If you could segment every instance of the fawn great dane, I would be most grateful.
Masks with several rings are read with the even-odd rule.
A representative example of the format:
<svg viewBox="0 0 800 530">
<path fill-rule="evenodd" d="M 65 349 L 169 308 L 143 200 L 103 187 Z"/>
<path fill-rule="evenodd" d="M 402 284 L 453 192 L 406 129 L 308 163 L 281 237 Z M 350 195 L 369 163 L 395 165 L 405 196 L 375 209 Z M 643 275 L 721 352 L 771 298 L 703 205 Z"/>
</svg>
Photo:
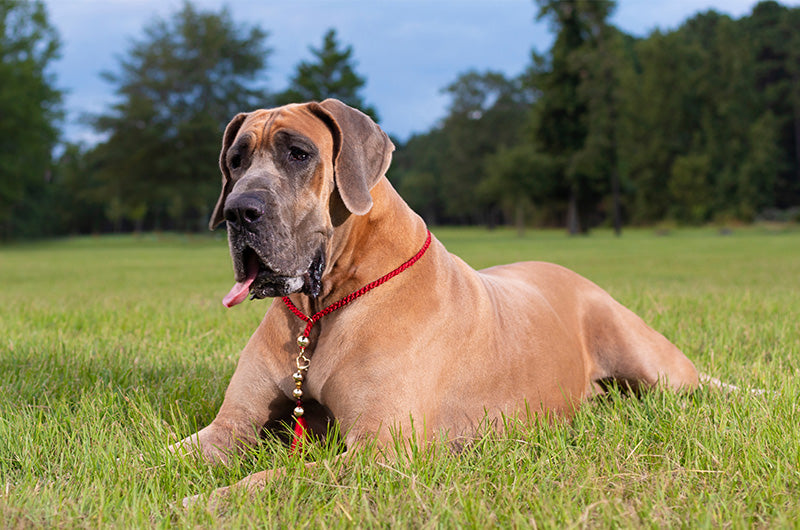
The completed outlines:
<svg viewBox="0 0 800 530">
<path fill-rule="evenodd" d="M 305 429 L 319 435 L 337 421 L 349 453 L 368 439 L 383 447 L 399 435 L 424 440 L 449 440 L 472 434 L 484 421 L 502 426 L 502 418 L 570 417 L 583 400 L 602 392 L 609 381 L 637 391 L 657 387 L 689 391 L 698 387 L 698 374 L 692 362 L 674 345 L 592 282 L 558 265 L 540 262 L 513 263 L 477 271 L 446 250 L 393 188 L 385 176 L 394 147 L 387 135 L 366 115 L 338 101 L 328 100 L 237 114 L 225 129 L 221 154 L 222 190 L 210 223 L 212 229 L 225 220 L 236 283 L 223 301 L 229 308 L 248 298 L 277 297 L 242 352 L 217 416 L 210 425 L 170 447 L 174 450 L 195 451 L 211 462 L 225 462 L 231 452 L 257 443 L 263 430 L 292 421 L 299 404 Z M 274 471 L 267 470 L 251 475 L 235 486 L 256 489 L 264 486 Z M 326 313 L 331 305 L 356 292 L 362 293 Z M 392 272 L 379 286 L 363 289 Z"/>
</svg>

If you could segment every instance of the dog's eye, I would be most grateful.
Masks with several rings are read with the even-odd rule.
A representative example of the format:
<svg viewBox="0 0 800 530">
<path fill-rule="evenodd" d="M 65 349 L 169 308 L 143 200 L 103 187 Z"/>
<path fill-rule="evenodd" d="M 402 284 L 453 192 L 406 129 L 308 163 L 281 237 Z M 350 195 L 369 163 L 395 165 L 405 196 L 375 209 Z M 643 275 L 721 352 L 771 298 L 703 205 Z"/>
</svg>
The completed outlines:
<svg viewBox="0 0 800 530">
<path fill-rule="evenodd" d="M 231 169 L 234 170 L 238 169 L 241 165 L 242 160 L 241 159 L 241 155 L 237 153 L 229 157 L 229 161 L 228 164 Z"/>
<path fill-rule="evenodd" d="M 301 162 L 306 161 L 309 157 L 309 153 L 298 147 L 291 147 L 289 150 L 289 157 L 291 160 Z"/>
</svg>

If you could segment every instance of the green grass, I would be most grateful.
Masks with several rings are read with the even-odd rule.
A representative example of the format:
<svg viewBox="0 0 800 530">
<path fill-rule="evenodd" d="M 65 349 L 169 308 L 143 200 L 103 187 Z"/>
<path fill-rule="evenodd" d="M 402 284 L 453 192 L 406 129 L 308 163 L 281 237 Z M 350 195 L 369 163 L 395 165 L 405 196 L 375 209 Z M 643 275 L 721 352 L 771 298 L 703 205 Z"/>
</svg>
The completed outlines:
<svg viewBox="0 0 800 530">
<path fill-rule="evenodd" d="M 84 238 L 0 247 L 0 526 L 5 527 L 347 527 L 610 527 L 797 527 L 800 510 L 800 371 L 800 232 L 756 227 L 721 236 L 715 230 L 676 230 L 661 238 L 651 230 L 626 231 L 621 240 L 602 230 L 582 238 L 567 238 L 559 232 L 530 232 L 522 240 L 507 230 L 441 229 L 434 231 L 454 251 L 476 267 L 517 260 L 538 259 L 562 263 L 597 282 L 681 347 L 701 370 L 739 385 L 775 390 L 767 396 L 702 391 L 688 397 L 655 392 L 640 399 L 613 399 L 587 405 L 572 422 L 529 428 L 514 427 L 503 436 L 488 433 L 458 454 L 437 446 L 382 465 L 367 451 L 345 466 L 330 459 L 336 447 L 313 446 L 310 457 L 327 463 L 305 472 L 272 440 L 224 468 L 167 455 L 164 446 L 208 423 L 217 411 L 240 350 L 267 308 L 264 301 L 225 310 L 219 302 L 233 282 L 226 244 L 221 239 L 170 236 Z M 222 513 L 180 508 L 181 497 L 232 483 L 253 471 L 287 465 L 290 472 L 254 500 L 237 497 Z"/>
</svg>

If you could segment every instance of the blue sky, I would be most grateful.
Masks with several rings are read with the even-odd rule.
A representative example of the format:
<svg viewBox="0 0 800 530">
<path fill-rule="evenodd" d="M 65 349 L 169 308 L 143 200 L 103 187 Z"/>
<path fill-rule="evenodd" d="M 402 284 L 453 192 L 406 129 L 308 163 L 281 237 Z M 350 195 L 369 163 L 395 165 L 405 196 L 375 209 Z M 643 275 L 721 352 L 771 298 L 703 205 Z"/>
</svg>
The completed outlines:
<svg viewBox="0 0 800 530">
<path fill-rule="evenodd" d="M 358 72 L 368 79 L 364 92 L 365 100 L 377 107 L 383 128 L 403 140 L 415 132 L 425 132 L 446 114 L 447 99 L 440 91 L 466 69 L 498 70 L 510 76 L 518 74 L 529 64 L 530 50 L 546 51 L 553 40 L 546 23 L 535 22 L 536 9 L 532 0 L 238 0 L 231 2 L 212 0 L 194 0 L 195 6 L 217 10 L 227 4 L 236 22 L 257 24 L 269 32 L 268 45 L 274 50 L 269 60 L 268 83 L 273 92 L 284 89 L 298 62 L 310 57 L 309 46 L 319 47 L 326 29 L 336 28 L 340 42 L 353 46 Z M 66 90 L 66 140 L 91 142 L 96 139 L 91 130 L 80 122 L 81 114 L 102 111 L 114 100 L 112 88 L 98 76 L 102 70 L 115 70 L 133 40 L 142 38 L 144 26 L 156 17 L 165 18 L 181 8 L 183 0 L 46 0 L 51 21 L 61 33 L 62 57 L 54 66 L 58 86 Z M 737 18 L 750 13 L 755 1 L 746 0 L 620 0 L 611 21 L 626 32 L 643 37 L 655 29 L 669 30 L 699 11 L 714 9 Z M 800 0 L 781 2 L 786 5 L 799 5 Z"/>
</svg>

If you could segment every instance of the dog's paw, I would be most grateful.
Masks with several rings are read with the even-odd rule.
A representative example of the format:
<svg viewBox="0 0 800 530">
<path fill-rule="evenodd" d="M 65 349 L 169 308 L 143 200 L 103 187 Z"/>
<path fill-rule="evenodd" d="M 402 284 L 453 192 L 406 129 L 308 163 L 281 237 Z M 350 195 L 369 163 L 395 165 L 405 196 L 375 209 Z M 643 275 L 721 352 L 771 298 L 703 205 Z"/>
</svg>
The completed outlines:
<svg viewBox="0 0 800 530">
<path fill-rule="evenodd" d="M 167 451 L 171 454 L 186 459 L 198 458 L 210 464 L 217 465 L 227 465 L 230 457 L 230 450 L 224 450 L 217 446 L 209 444 L 199 443 L 197 435 L 193 435 L 182 440 L 167 447 Z"/>
<path fill-rule="evenodd" d="M 182 505 L 184 509 L 191 509 L 198 506 L 205 508 L 208 512 L 217 513 L 223 511 L 227 504 L 227 500 L 231 491 L 229 487 L 222 487 L 212 491 L 207 495 L 200 494 L 186 497 L 182 500 Z"/>
<path fill-rule="evenodd" d="M 198 458 L 210 464 L 228 465 L 231 456 L 242 452 L 248 447 L 256 445 L 258 440 L 255 435 L 250 437 L 236 436 L 235 431 L 217 427 L 212 424 L 198 432 L 186 437 L 179 441 L 168 446 L 167 450 L 172 454 L 186 458 Z"/>
<path fill-rule="evenodd" d="M 183 498 L 182 502 L 182 506 L 185 510 L 193 507 L 197 505 L 201 500 L 201 495 L 194 495 Z"/>
</svg>

